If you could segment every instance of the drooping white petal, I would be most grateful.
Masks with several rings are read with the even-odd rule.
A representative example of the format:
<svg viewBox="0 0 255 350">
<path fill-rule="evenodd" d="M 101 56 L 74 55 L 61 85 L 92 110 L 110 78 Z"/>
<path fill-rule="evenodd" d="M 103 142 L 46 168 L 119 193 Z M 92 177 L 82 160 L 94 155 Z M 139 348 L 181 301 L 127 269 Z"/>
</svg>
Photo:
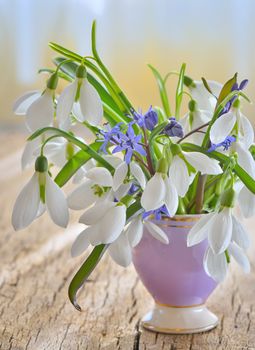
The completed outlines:
<svg viewBox="0 0 255 350">
<path fill-rule="evenodd" d="M 56 112 L 57 120 L 61 123 L 65 122 L 68 119 L 72 109 L 74 103 L 75 97 L 77 90 L 77 79 L 75 79 L 75 81 L 66 87 L 61 94 L 58 99 Z"/>
<path fill-rule="evenodd" d="M 236 219 L 234 215 L 232 215 L 233 230 L 232 231 L 232 240 L 240 246 L 241 248 L 246 249 L 250 246 L 250 238 L 247 231 L 245 229 L 243 225 Z"/>
<path fill-rule="evenodd" d="M 94 206 L 87 209 L 82 215 L 79 220 L 79 222 L 84 224 L 87 225 L 93 225 L 97 223 L 106 213 L 108 210 L 116 205 L 116 203 L 107 200 L 103 200 L 103 201 L 96 202 Z"/>
<path fill-rule="evenodd" d="M 22 170 L 24 170 L 28 167 L 33 163 L 34 163 L 36 155 L 34 154 L 38 151 L 36 150 L 40 150 L 40 145 L 41 141 L 39 136 L 38 138 L 35 139 L 27 142 L 23 152 L 22 154 L 21 163 Z"/>
<path fill-rule="evenodd" d="M 69 214 L 67 202 L 66 198 L 62 190 L 61 189 L 47 173 L 46 175 L 45 196 L 45 200 L 46 206 L 50 216 L 54 223 L 62 227 L 67 227 L 69 219 Z"/>
<path fill-rule="evenodd" d="M 134 247 L 139 244 L 143 234 L 143 224 L 140 216 L 137 216 L 131 221 L 127 228 L 126 233 L 131 247 Z"/>
<path fill-rule="evenodd" d="M 249 189 L 244 186 L 241 190 L 238 197 L 238 201 L 242 212 L 245 218 L 249 218 L 255 215 L 255 196 Z"/>
<path fill-rule="evenodd" d="M 76 210 L 84 209 L 87 208 L 95 202 L 99 197 L 93 192 L 95 192 L 93 188 L 92 187 L 94 183 L 90 180 L 86 180 L 69 194 L 67 200 L 69 208 Z"/>
<path fill-rule="evenodd" d="M 128 171 L 128 166 L 124 160 L 116 169 L 113 178 L 113 186 L 112 186 L 114 191 L 117 191 L 121 184 L 123 184 L 124 181 L 127 175 Z"/>
<path fill-rule="evenodd" d="M 34 219 L 36 218 L 39 207 L 40 199 L 40 195 L 38 179 L 37 173 L 35 173 L 19 194 L 14 205 L 12 216 L 12 224 L 15 230 L 19 230 L 24 228 L 31 224 Z"/>
<path fill-rule="evenodd" d="M 116 169 L 122 162 L 122 159 L 116 156 L 109 155 L 105 155 L 104 158 L 106 161 Z"/>
<path fill-rule="evenodd" d="M 222 282 L 225 278 L 227 274 L 228 266 L 225 255 L 224 253 L 220 254 L 214 254 L 211 248 L 209 246 L 205 254 L 203 262 L 204 268 L 207 274 L 213 278 L 216 282 Z"/>
<path fill-rule="evenodd" d="M 241 248 L 235 243 L 231 243 L 229 246 L 228 250 L 231 255 L 232 256 L 233 256 L 236 261 L 242 268 L 245 273 L 249 273 L 250 271 L 250 265 L 249 261 L 247 257 Z"/>
<path fill-rule="evenodd" d="M 101 167 L 96 167 L 87 171 L 86 176 L 87 178 L 91 180 L 96 184 L 107 187 L 112 187 L 113 183 L 113 180 L 111 174 L 108 169 Z"/>
<path fill-rule="evenodd" d="M 46 89 L 45 93 L 33 102 L 28 109 L 26 115 L 26 124 L 29 130 L 33 132 L 41 128 L 52 125 L 54 116 L 54 107 L 53 102 L 52 91 L 48 89 Z"/>
<path fill-rule="evenodd" d="M 126 267 L 131 263 L 132 259 L 132 252 L 126 235 L 123 231 L 118 238 L 118 239 L 111 243 L 108 249 L 110 255 L 113 260 L 118 264 L 124 267 Z"/>
<path fill-rule="evenodd" d="M 84 178 L 87 171 L 95 167 L 97 165 L 92 157 L 88 162 L 85 163 L 76 173 L 73 178 L 73 183 L 75 184 L 79 184 Z"/>
<path fill-rule="evenodd" d="M 164 204 L 164 200 L 166 192 L 165 185 L 163 178 L 161 173 L 156 173 L 147 183 L 141 198 L 141 204 L 142 206 L 146 211 L 158 209 L 160 207 Z"/>
<path fill-rule="evenodd" d="M 215 217 L 215 213 L 211 213 L 201 216 L 201 217 L 197 223 L 192 227 L 188 234 L 187 239 L 187 246 L 190 247 L 199 243 L 205 239 L 207 238 L 209 230 L 213 230 L 213 222 Z"/>
<path fill-rule="evenodd" d="M 158 240 L 164 244 L 168 244 L 169 242 L 168 236 L 166 234 L 161 228 L 152 222 L 150 221 L 145 220 L 144 223 L 144 225 L 148 231 L 154 238 Z"/>
<path fill-rule="evenodd" d="M 212 143 L 217 144 L 224 141 L 226 137 L 230 135 L 233 128 L 236 122 L 236 116 L 232 111 L 225 114 L 224 114 L 217 119 L 212 126 L 210 132 L 210 139 Z"/>
<path fill-rule="evenodd" d="M 86 80 L 85 79 L 81 86 L 80 92 L 80 96 L 79 101 L 83 119 L 82 121 L 87 121 L 91 124 L 94 125 L 98 125 L 101 123 L 103 116 L 103 109 L 102 102 L 99 95 L 93 86 Z"/>
<path fill-rule="evenodd" d="M 121 200 L 127 193 L 128 195 L 128 192 L 130 189 L 132 185 L 132 182 L 128 182 L 130 183 L 126 183 L 121 185 L 120 186 L 117 191 L 114 192 L 114 196 L 117 200 Z"/>
<path fill-rule="evenodd" d="M 37 91 L 31 91 L 21 96 L 14 102 L 13 107 L 13 112 L 17 115 L 25 115 L 28 109 L 33 102 L 41 96 L 41 92 Z"/>
<path fill-rule="evenodd" d="M 169 177 L 175 186 L 177 190 L 178 195 L 182 197 L 184 197 L 188 190 L 189 186 L 189 175 L 187 167 L 184 161 L 178 156 L 174 156 L 169 170 Z"/>
<path fill-rule="evenodd" d="M 190 87 L 190 91 L 193 99 L 198 103 L 198 109 L 213 111 L 217 102 L 217 100 L 214 96 L 218 97 L 220 92 L 222 88 L 222 84 L 219 83 L 215 81 L 208 80 L 207 82 L 210 88 L 214 95 L 213 97 L 207 90 L 204 85 L 202 81 L 195 81 L 195 87 Z"/>
<path fill-rule="evenodd" d="M 142 189 L 144 189 L 146 184 L 146 179 L 144 174 L 141 168 L 137 163 L 133 162 L 131 162 L 130 165 L 130 169 L 131 173 L 138 182 L 140 185 Z"/>
<path fill-rule="evenodd" d="M 111 243 L 117 239 L 121 233 L 124 228 L 126 221 L 126 207 L 122 205 L 120 205 L 109 209 L 99 223 L 100 240 L 97 244 L 101 243 L 106 244 Z"/>
<path fill-rule="evenodd" d="M 212 159 L 207 156 L 206 155 L 199 152 L 183 152 L 187 161 L 193 166 L 196 170 L 201 172 L 201 174 L 209 174 L 214 175 L 223 173 L 222 172 L 222 170 L 220 166 L 218 161 L 214 159 Z"/>
<path fill-rule="evenodd" d="M 238 162 L 240 166 L 244 168 L 248 174 L 254 178 L 255 178 L 255 162 L 249 150 L 245 149 L 243 145 L 241 143 L 237 142 L 236 142 L 235 146 L 237 154 L 238 154 Z"/>
<path fill-rule="evenodd" d="M 91 245 L 95 246 L 101 243 L 101 239 L 100 237 L 101 233 L 100 231 L 100 227 L 99 223 L 96 224 L 88 227 L 83 231 L 85 231 L 88 239 Z"/>
<path fill-rule="evenodd" d="M 170 216 L 174 216 L 177 210 L 178 206 L 178 194 L 176 189 L 171 179 L 167 177 L 166 177 L 164 181 L 165 183 L 166 192 L 164 201 L 167 209 Z"/>
<path fill-rule="evenodd" d="M 246 117 L 242 114 L 240 114 L 241 128 L 241 133 L 242 131 L 241 138 L 241 139 L 244 144 L 246 149 L 250 149 L 248 148 L 253 144 L 254 140 L 254 130 L 252 125 L 248 118 Z"/>
<path fill-rule="evenodd" d="M 90 243 L 88 237 L 88 235 L 85 228 L 79 235 L 78 235 L 73 244 L 71 248 L 71 256 L 74 257 L 78 256 L 81 254 L 89 247 Z"/>
<path fill-rule="evenodd" d="M 232 236 L 232 220 L 231 209 L 229 208 L 224 208 L 221 212 L 217 213 L 214 213 L 215 217 L 213 221 L 213 227 L 211 227 L 209 232 L 208 233 L 208 238 L 209 244 L 214 253 L 217 254 L 223 253 L 228 247 L 230 243 Z"/>
</svg>

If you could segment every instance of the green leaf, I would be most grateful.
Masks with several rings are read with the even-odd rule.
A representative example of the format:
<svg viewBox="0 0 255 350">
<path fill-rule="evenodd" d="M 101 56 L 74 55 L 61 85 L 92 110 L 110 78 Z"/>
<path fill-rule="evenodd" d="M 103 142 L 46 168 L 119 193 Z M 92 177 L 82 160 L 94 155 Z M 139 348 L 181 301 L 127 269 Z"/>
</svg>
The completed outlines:
<svg viewBox="0 0 255 350">
<path fill-rule="evenodd" d="M 51 132 L 51 131 L 55 133 L 58 136 L 66 138 L 68 141 L 74 144 L 87 153 L 93 158 L 106 168 L 111 172 L 115 171 L 114 170 L 114 169 L 110 163 L 109 163 L 103 158 L 92 148 L 70 134 L 62 130 L 52 127 L 46 127 L 41 129 L 40 129 L 33 133 L 28 139 L 30 141 L 34 139 L 44 133 L 48 131 Z"/>
<path fill-rule="evenodd" d="M 62 72 L 59 72 L 58 70 L 58 76 L 63 79 L 69 82 L 71 82 L 74 80 L 71 78 L 66 74 Z M 41 73 L 47 73 L 51 74 L 55 72 L 55 69 L 47 68 L 42 68 L 38 70 L 39 75 Z"/>
<path fill-rule="evenodd" d="M 91 156 L 86 152 L 82 150 L 76 153 L 64 166 L 59 172 L 55 178 L 55 182 L 61 187 L 65 185 L 69 180 L 77 171 L 80 167 L 84 165 L 87 161 L 91 159 Z M 90 145 L 90 146 L 94 151 L 98 152 L 99 149 L 102 143 L 96 142 L 95 143 Z"/>
<path fill-rule="evenodd" d="M 101 245 L 96 246 L 88 257 L 77 272 L 73 278 L 69 286 L 68 291 L 68 295 L 70 300 L 73 305 L 78 311 L 82 311 L 82 310 L 76 299 L 77 292 L 86 281 L 99 262 L 102 257 L 107 249 L 108 245 L 101 244 Z"/>
<path fill-rule="evenodd" d="M 182 64 L 179 76 L 179 79 L 177 84 L 176 95 L 176 101 L 175 116 L 177 120 L 179 119 L 180 115 L 180 110 L 182 99 L 183 94 L 184 78 L 185 68 L 186 70 L 186 64 Z"/>
<path fill-rule="evenodd" d="M 106 251 L 109 245 L 101 244 L 96 246 L 87 258 L 75 275 L 72 280 L 69 286 L 68 293 L 69 298 L 71 302 L 78 311 L 82 310 L 80 306 L 77 301 L 77 293 L 78 291 L 86 281 L 94 270 L 95 268 Z M 127 221 L 136 213 L 141 210 L 140 200 L 138 200 L 128 207 L 126 213 Z"/>
<path fill-rule="evenodd" d="M 164 122 L 160 124 L 156 127 L 154 128 L 149 137 L 149 143 L 151 143 L 156 136 L 160 134 L 169 123 L 169 121 L 164 121 Z"/>
<path fill-rule="evenodd" d="M 229 157 L 217 151 L 209 152 L 203 148 L 199 146 L 193 144 L 187 143 L 182 143 L 181 146 L 183 151 L 192 152 L 199 152 L 204 154 L 219 161 L 224 164 L 227 164 L 229 161 Z M 234 172 L 251 192 L 255 194 L 255 180 L 238 164 L 236 164 L 233 169 Z"/>
<path fill-rule="evenodd" d="M 166 117 L 170 117 L 171 115 L 170 107 L 167 93 L 166 88 L 164 81 L 162 77 L 158 71 L 152 65 L 148 64 L 148 66 L 151 70 L 157 82 L 160 94 L 160 96 L 162 104 Z"/>
<path fill-rule="evenodd" d="M 232 92 L 232 88 L 235 83 L 236 83 L 237 79 L 237 73 L 235 73 L 235 75 L 225 83 L 219 95 L 217 102 L 216 109 L 218 105 Z"/>
</svg>

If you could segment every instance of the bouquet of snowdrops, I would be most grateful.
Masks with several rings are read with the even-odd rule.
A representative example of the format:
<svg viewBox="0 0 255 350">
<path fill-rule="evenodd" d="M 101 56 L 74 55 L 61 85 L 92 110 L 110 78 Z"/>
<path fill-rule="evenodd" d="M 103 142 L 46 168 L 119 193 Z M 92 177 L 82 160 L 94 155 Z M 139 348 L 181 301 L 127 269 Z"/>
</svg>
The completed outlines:
<svg viewBox="0 0 255 350">
<path fill-rule="evenodd" d="M 180 72 L 170 72 L 164 79 L 153 66 L 149 66 L 158 84 L 162 107 L 152 106 L 144 113 L 133 106 L 102 61 L 96 49 L 95 22 L 92 31 L 92 56 L 83 57 L 52 42 L 49 46 L 62 56 L 54 59 L 56 69 L 40 69 L 50 74 L 46 86 L 40 91 L 28 92 L 14 103 L 14 113 L 24 116 L 26 127 L 32 134 L 29 138 L 22 157 L 22 169 L 35 165 L 35 173 L 19 194 L 13 209 L 12 222 L 15 230 L 23 229 L 46 211 L 57 226 L 67 227 L 69 219 L 69 209 L 84 210 L 79 222 L 86 226 L 74 242 L 71 250 L 73 257 L 82 254 L 90 245 L 94 247 L 72 280 L 69 289 L 69 298 L 76 308 L 80 310 L 76 297 L 77 292 L 93 270 L 104 253 L 108 252 L 115 262 L 126 267 L 132 260 L 132 249 L 142 238 L 144 225 L 150 234 L 164 244 L 171 244 L 166 234 L 157 224 L 158 219 L 180 215 L 204 214 L 188 235 L 188 247 L 208 239 L 208 248 L 204 260 L 204 266 L 207 273 L 218 281 L 223 280 L 232 257 L 248 272 L 249 262 L 244 252 L 250 242 L 245 230 L 234 214 L 234 206 L 238 203 L 244 216 L 249 217 L 255 214 L 255 190 L 254 135 L 252 125 L 242 113 L 242 103 L 249 100 L 243 91 L 248 81 L 244 80 L 238 85 L 236 74 L 223 85 L 214 81 L 195 81 L 185 74 L 185 63 L 181 67 Z M 174 75 L 178 77 L 174 109 L 170 105 L 166 88 L 167 80 Z M 66 196 L 61 188 L 71 179 L 78 186 Z M 85 127 L 94 134 L 94 141 L 89 144 L 81 136 Z M 66 81 L 67 85 L 61 93 L 57 93 L 59 79 Z M 58 174 L 53 178 L 54 167 L 58 169 Z M 181 112 L 185 107 L 187 112 L 181 117 Z M 188 105 L 182 106 L 185 97 Z"/>
</svg>

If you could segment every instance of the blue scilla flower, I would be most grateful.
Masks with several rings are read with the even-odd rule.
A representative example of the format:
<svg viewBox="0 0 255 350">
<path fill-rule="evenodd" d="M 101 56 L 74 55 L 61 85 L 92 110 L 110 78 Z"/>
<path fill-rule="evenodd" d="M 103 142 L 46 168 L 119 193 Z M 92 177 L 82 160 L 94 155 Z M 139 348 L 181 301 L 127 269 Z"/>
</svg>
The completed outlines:
<svg viewBox="0 0 255 350">
<path fill-rule="evenodd" d="M 107 130 L 100 130 L 100 133 L 102 137 L 104 138 L 96 140 L 99 142 L 102 142 L 101 148 L 99 149 L 105 153 L 107 153 L 106 147 L 108 146 L 108 143 L 117 144 L 119 143 L 119 135 L 121 132 L 121 126 L 123 123 L 119 122 L 121 123 L 116 124 L 112 129 L 109 124 L 106 124 L 105 129 Z"/>
<path fill-rule="evenodd" d="M 169 136 L 172 137 L 179 137 L 179 138 L 183 137 L 184 133 L 183 131 L 183 127 L 178 123 L 174 117 L 170 117 L 172 118 L 169 118 L 169 123 L 165 128 L 163 132 Z"/>
<path fill-rule="evenodd" d="M 224 151 L 228 150 L 232 143 L 236 141 L 236 138 L 233 136 L 227 136 L 225 140 L 219 143 L 215 144 L 212 143 L 210 149 L 209 147 L 208 152 L 211 152 L 215 150 L 220 147 L 224 147 L 223 148 Z"/>
<path fill-rule="evenodd" d="M 142 114 L 142 112 L 140 109 L 138 112 L 134 111 L 132 113 L 134 121 L 141 127 L 144 127 L 150 131 L 152 131 L 157 124 L 158 122 L 158 115 L 156 111 L 154 111 L 151 105 L 148 110 L 145 114 Z"/>
</svg>

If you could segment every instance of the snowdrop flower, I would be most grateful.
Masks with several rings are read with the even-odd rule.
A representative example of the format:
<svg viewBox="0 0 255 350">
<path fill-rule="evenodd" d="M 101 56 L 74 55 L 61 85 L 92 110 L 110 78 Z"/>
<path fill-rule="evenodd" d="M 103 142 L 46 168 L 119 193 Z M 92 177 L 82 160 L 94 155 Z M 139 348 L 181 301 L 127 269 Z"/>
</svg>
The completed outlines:
<svg viewBox="0 0 255 350">
<path fill-rule="evenodd" d="M 86 70 L 85 66 L 81 65 L 77 68 L 76 77 L 73 83 L 66 87 L 61 94 L 58 100 L 57 107 L 57 119 L 60 124 L 65 124 L 68 119 L 71 112 L 73 112 L 77 119 L 81 122 L 88 121 L 92 125 L 99 125 L 103 117 L 103 108 L 101 100 L 99 95 L 92 85 L 88 82 Z"/>
<path fill-rule="evenodd" d="M 217 282 L 222 282 L 225 278 L 227 274 L 228 268 L 228 263 L 224 252 L 219 254 L 214 254 L 211 248 L 209 247 L 206 252 L 204 258 L 203 262 L 204 268 L 207 274 L 213 278 Z M 241 248 L 234 242 L 229 244 L 228 250 L 229 258 L 233 257 L 236 261 L 242 268 L 245 273 L 250 273 L 250 265 L 249 261 L 242 248 Z"/>
<path fill-rule="evenodd" d="M 13 110 L 16 115 L 25 115 L 25 122 L 27 127 L 29 131 L 33 132 L 39 129 L 53 124 L 54 114 L 54 105 L 55 91 L 57 86 L 58 80 L 57 73 L 53 73 L 47 83 L 47 86 L 43 93 L 36 91 L 29 92 L 17 99 L 13 106 Z"/>
<path fill-rule="evenodd" d="M 144 189 L 146 184 L 146 179 L 144 174 L 140 166 L 135 162 L 130 162 L 129 167 L 125 161 L 120 163 L 118 167 L 116 169 L 113 178 L 113 190 L 116 191 L 118 190 L 120 186 L 124 183 L 128 173 L 129 168 L 130 172 L 137 181 L 143 190 Z"/>
<path fill-rule="evenodd" d="M 167 166 L 166 162 L 163 157 L 159 162 L 158 166 L 158 170 L 155 174 L 147 183 L 141 198 L 141 205 L 146 211 L 155 210 L 165 205 L 168 211 L 170 216 L 172 216 L 176 213 L 178 206 L 178 197 L 176 188 L 174 183 L 172 179 L 168 177 L 166 173 L 167 171 Z"/>
<path fill-rule="evenodd" d="M 77 237 L 75 243 L 74 241 L 74 246 L 78 246 L 81 251 L 81 246 L 78 242 L 84 238 L 81 237 L 86 236 L 88 242 L 94 246 L 101 244 L 109 244 L 115 241 L 119 237 L 125 226 L 126 220 L 126 207 L 121 204 L 116 204 L 114 201 L 105 200 L 97 203 L 92 207 L 86 210 L 80 218 L 79 222 L 89 226 Z M 73 255 L 76 255 L 76 249 L 72 248 Z"/>
<path fill-rule="evenodd" d="M 215 81 L 212 81 L 208 80 L 207 82 L 213 94 L 213 95 L 208 92 L 204 85 L 202 81 L 194 81 L 190 84 L 189 89 L 193 99 L 196 101 L 200 110 L 205 110 L 213 112 L 215 108 L 217 102 L 217 98 L 219 95 L 223 85 Z"/>
<path fill-rule="evenodd" d="M 168 244 L 169 242 L 168 236 L 166 234 L 155 222 L 148 220 L 141 215 L 137 216 L 131 220 L 127 227 L 126 232 L 128 239 L 129 243 L 132 248 L 138 245 L 142 238 L 144 230 L 144 226 L 150 234 L 156 239 L 160 241 L 160 242 L 164 244 Z"/>
<path fill-rule="evenodd" d="M 12 224 L 15 230 L 19 230 L 25 228 L 33 222 L 39 214 L 43 211 L 40 206 L 45 204 L 50 216 L 54 223 L 62 227 L 66 227 L 69 220 L 68 208 L 65 196 L 63 192 L 53 180 L 48 173 L 48 165 L 47 158 L 43 156 L 39 156 L 36 161 L 35 166 L 35 173 L 19 194 L 14 205 L 12 216 Z"/>
<path fill-rule="evenodd" d="M 189 186 L 194 179 L 194 175 L 190 177 L 189 172 L 186 162 L 187 162 L 197 171 L 201 172 L 201 174 L 208 174 L 212 175 L 221 174 L 222 170 L 217 160 L 209 158 L 209 157 L 201 153 L 197 152 L 185 152 L 177 150 L 174 156 L 171 164 L 169 170 L 169 177 L 173 183 L 176 189 L 179 196 L 184 197 L 188 190 Z"/>
<path fill-rule="evenodd" d="M 77 187 L 69 194 L 67 199 L 69 208 L 76 210 L 86 209 L 87 208 L 96 202 L 104 199 L 109 196 L 110 193 L 104 189 L 104 187 L 111 188 L 113 184 L 112 174 L 106 168 L 100 167 L 94 167 L 87 171 L 85 175 L 87 179 Z"/>
</svg>

